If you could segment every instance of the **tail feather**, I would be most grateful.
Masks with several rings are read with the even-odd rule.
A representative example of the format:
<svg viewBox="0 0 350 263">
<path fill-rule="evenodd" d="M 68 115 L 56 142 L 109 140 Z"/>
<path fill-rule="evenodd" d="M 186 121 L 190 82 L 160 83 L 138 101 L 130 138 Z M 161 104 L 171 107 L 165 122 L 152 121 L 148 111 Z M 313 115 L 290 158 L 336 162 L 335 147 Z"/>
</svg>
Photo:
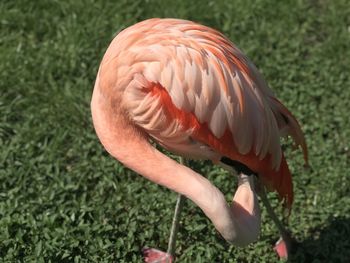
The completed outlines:
<svg viewBox="0 0 350 263">
<path fill-rule="evenodd" d="M 290 212 L 293 201 L 293 187 L 292 178 L 287 162 L 283 153 L 282 154 L 281 164 L 278 171 L 272 171 L 267 163 L 264 164 L 264 167 L 261 171 L 262 179 L 265 185 L 272 190 L 276 190 L 278 194 L 283 201 L 285 206 L 288 210 Z M 298 122 L 291 112 L 279 101 L 275 98 L 272 99 L 271 107 L 275 116 L 282 137 L 291 136 L 296 145 L 296 147 L 301 146 L 303 153 L 305 164 L 308 165 L 308 154 L 307 147 L 304 135 Z"/>
<path fill-rule="evenodd" d="M 261 165 L 258 170 L 259 177 L 260 177 L 264 185 L 271 191 L 276 190 L 283 203 L 283 204 L 288 210 L 290 212 L 292 205 L 294 196 L 293 195 L 293 188 L 292 177 L 286 160 L 283 154 L 282 155 L 281 164 L 279 170 L 272 169 L 268 158 L 262 161 Z"/>
<path fill-rule="evenodd" d="M 282 156 L 281 164 L 280 169 L 280 186 L 277 188 L 278 194 L 284 198 L 286 207 L 290 210 L 293 202 L 294 197 L 293 192 L 293 187 L 292 178 L 288 165 L 284 156 Z"/>
<path fill-rule="evenodd" d="M 308 154 L 307 147 L 304 135 L 298 122 L 291 112 L 279 101 L 275 98 L 273 98 L 273 101 L 272 108 L 280 130 L 281 136 L 284 137 L 291 136 L 294 141 L 296 145 L 296 147 L 301 146 L 303 153 L 305 164 L 308 165 Z"/>
</svg>

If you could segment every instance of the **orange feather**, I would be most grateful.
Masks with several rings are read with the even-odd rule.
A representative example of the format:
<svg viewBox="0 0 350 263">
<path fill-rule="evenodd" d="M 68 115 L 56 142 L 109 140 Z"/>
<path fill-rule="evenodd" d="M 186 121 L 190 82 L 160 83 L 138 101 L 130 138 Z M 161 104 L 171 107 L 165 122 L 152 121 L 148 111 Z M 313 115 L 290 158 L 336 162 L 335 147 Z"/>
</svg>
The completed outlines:
<svg viewBox="0 0 350 263">
<path fill-rule="evenodd" d="M 166 115 L 169 120 L 178 120 L 181 124 L 184 130 L 193 129 L 192 138 L 208 145 L 221 154 L 244 164 L 257 174 L 267 188 L 271 190 L 275 190 L 283 200 L 287 208 L 290 210 L 293 202 L 293 189 L 292 178 L 285 158 L 283 154 L 282 155 L 281 163 L 278 170 L 273 169 L 271 163 L 271 155 L 267 154 L 261 161 L 252 149 L 247 155 L 240 154 L 234 142 L 232 133 L 227 129 L 221 138 L 216 138 L 208 127 L 207 123 L 200 123 L 193 113 L 178 109 L 173 103 L 166 89 L 158 83 L 153 83 L 148 88 L 144 87 L 142 91 L 149 92 L 154 96 L 159 98 L 160 100 Z M 305 160 L 307 163 L 307 151 L 305 141 L 303 137 L 296 137 L 298 142 L 303 146 Z M 296 121 L 294 117 L 286 108 L 282 108 L 280 102 L 276 100 L 282 109 L 284 114 Z M 300 127 L 299 129 L 291 130 L 291 134 L 299 134 Z"/>
</svg>

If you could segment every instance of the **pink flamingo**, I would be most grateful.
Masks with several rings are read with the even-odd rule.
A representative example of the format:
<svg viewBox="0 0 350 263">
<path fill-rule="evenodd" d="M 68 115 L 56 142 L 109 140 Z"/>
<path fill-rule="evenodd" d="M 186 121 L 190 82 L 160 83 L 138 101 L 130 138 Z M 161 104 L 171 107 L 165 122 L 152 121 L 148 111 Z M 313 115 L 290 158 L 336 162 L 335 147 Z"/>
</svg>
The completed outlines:
<svg viewBox="0 0 350 263">
<path fill-rule="evenodd" d="M 175 214 L 167 253 L 154 249 L 144 250 L 146 262 L 173 262 L 174 258 L 175 238 L 184 195 L 199 206 L 221 234 L 228 242 L 237 246 L 245 246 L 257 239 L 260 231 L 260 213 L 257 194 L 280 231 L 282 238 L 275 247 L 280 257 L 287 257 L 291 241 L 291 237 L 273 211 L 265 195 L 265 188 L 277 191 L 286 208 L 290 211 L 293 200 L 293 192 L 291 175 L 280 145 L 280 137 L 290 135 L 298 146 L 302 147 L 306 164 L 307 162 L 307 150 L 304 136 L 296 119 L 281 102 L 277 100 L 257 69 L 230 40 L 214 29 L 189 21 L 174 19 L 150 19 L 134 25 L 120 32 L 111 43 L 104 56 L 99 69 L 92 97 L 91 107 L 94 126 L 101 143 L 110 154 L 126 166 L 155 183 L 162 185 L 180 194 Z M 205 178 L 181 163 L 176 162 L 152 147 L 150 141 L 158 144 L 166 149 L 187 159 L 206 159 L 222 166 L 230 171 L 237 170 L 238 186 L 231 205 L 227 204 L 223 194 Z"/>
</svg>

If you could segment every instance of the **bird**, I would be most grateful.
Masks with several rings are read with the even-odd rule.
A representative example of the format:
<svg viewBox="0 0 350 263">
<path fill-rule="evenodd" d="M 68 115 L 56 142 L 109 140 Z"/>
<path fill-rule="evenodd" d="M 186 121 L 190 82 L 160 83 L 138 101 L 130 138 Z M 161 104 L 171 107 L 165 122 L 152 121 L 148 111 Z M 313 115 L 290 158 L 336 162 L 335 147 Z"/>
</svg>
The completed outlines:
<svg viewBox="0 0 350 263">
<path fill-rule="evenodd" d="M 212 222 L 217 230 L 226 241 L 237 246 L 245 246 L 257 240 L 260 233 L 261 221 L 259 198 L 266 207 L 268 212 L 280 231 L 282 238 L 275 248 L 280 257 L 287 257 L 290 249 L 291 236 L 274 212 L 266 196 L 266 191 L 276 191 L 284 207 L 290 212 L 293 201 L 293 187 L 291 174 L 281 144 L 281 138 L 290 136 L 297 147 L 301 147 L 306 164 L 308 160 L 307 146 L 300 124 L 290 111 L 278 100 L 257 68 L 243 53 L 238 47 L 219 31 L 192 21 L 170 18 L 152 18 L 137 23 L 119 32 L 107 48 L 99 67 L 92 95 L 91 104 L 92 121 L 98 138 L 107 152 L 125 166 L 151 181 L 178 193 L 179 195 L 167 252 L 150 248 L 144 249 L 145 262 L 175 262 L 174 248 L 180 213 L 184 198 L 188 198 L 196 204 Z M 219 165 L 236 176 L 238 183 L 231 205 L 227 202 L 222 192 L 203 176 L 191 169 L 188 160 L 210 160 L 215 165 Z M 181 157 L 181 161 L 177 162 L 153 146 L 155 144 Z"/>
</svg>

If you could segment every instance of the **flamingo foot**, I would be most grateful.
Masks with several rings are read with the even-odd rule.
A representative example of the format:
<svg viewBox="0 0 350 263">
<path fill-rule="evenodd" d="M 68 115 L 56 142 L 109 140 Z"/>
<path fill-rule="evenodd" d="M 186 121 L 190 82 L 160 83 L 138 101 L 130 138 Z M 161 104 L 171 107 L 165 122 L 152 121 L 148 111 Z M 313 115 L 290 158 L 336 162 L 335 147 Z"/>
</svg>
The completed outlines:
<svg viewBox="0 0 350 263">
<path fill-rule="evenodd" d="M 288 235 L 284 235 L 284 240 L 281 236 L 280 238 L 276 243 L 274 249 L 278 255 L 280 259 L 282 259 L 286 260 L 291 257 L 292 254 L 299 248 L 301 244 L 288 233 Z"/>
<path fill-rule="evenodd" d="M 157 249 L 151 248 L 143 248 L 142 253 L 143 253 L 144 261 L 146 263 L 172 263 L 174 262 L 173 257 L 169 254 L 165 252 L 161 251 Z"/>
<path fill-rule="evenodd" d="M 281 237 L 276 243 L 274 249 L 278 255 L 280 259 L 288 259 L 288 251 L 287 246 L 285 242 Z"/>
</svg>

